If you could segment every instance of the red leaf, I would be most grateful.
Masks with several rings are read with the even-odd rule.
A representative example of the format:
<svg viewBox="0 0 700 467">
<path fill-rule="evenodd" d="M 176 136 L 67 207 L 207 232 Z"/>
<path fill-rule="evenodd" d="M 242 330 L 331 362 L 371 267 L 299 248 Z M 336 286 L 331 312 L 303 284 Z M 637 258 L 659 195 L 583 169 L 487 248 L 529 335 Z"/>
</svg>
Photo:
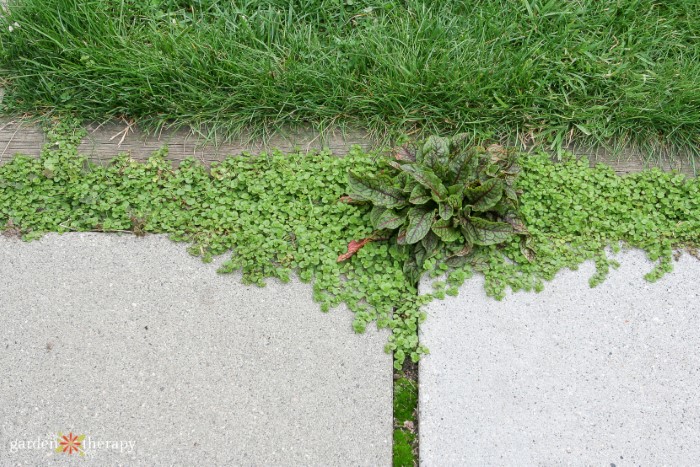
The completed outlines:
<svg viewBox="0 0 700 467">
<path fill-rule="evenodd" d="M 348 248 L 346 253 L 339 256 L 336 262 L 341 262 L 346 260 L 350 258 L 368 243 L 374 240 L 371 236 L 358 241 L 353 240 L 348 244 Z"/>
</svg>

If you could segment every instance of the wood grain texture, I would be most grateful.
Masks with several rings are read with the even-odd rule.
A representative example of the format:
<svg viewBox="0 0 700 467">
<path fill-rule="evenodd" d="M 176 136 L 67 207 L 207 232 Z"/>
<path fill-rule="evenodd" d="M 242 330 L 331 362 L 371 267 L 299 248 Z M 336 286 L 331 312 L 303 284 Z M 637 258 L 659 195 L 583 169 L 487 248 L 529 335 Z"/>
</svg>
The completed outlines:
<svg viewBox="0 0 700 467">
<path fill-rule="evenodd" d="M 324 134 L 308 129 L 280 132 L 265 141 L 254 139 L 245 134 L 231 142 L 222 143 L 209 141 L 186 129 L 164 131 L 157 135 L 148 135 L 139 129 L 115 122 L 102 125 L 91 124 L 87 126 L 87 134 L 78 150 L 95 162 L 105 163 L 120 153 L 127 153 L 136 160 L 144 160 L 154 151 L 165 145 L 169 148 L 169 159 L 177 163 L 188 157 L 192 157 L 206 164 L 221 160 L 227 156 L 245 153 L 257 153 L 278 149 L 283 152 L 329 149 L 332 153 L 341 156 L 346 154 L 354 144 L 365 150 L 376 149 L 376 144 L 367 133 L 360 130 L 342 131 L 330 131 Z M 569 148 L 577 155 L 589 157 L 591 164 L 604 163 L 610 165 L 619 175 L 635 172 L 652 167 L 658 167 L 666 171 L 674 170 L 693 177 L 696 171 L 693 162 L 686 157 L 647 160 L 636 151 L 624 150 L 615 155 L 602 149 L 584 149 L 573 146 Z M 46 138 L 42 130 L 34 124 L 23 121 L 5 120 L 0 122 L 0 163 L 5 162 L 18 153 L 37 158 L 46 142 Z"/>
</svg>

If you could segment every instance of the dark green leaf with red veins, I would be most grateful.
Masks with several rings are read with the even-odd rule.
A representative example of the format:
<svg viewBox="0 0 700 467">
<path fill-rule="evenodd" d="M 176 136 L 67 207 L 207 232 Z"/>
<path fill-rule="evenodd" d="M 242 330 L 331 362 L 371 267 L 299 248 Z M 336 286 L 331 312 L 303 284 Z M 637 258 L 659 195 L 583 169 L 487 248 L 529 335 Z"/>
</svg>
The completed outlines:
<svg viewBox="0 0 700 467">
<path fill-rule="evenodd" d="M 443 241 L 448 243 L 450 242 L 454 242 L 461 239 L 462 237 L 459 230 L 453 227 L 451 221 L 441 220 L 437 220 L 432 224 L 431 230 Z"/>
<path fill-rule="evenodd" d="M 387 208 L 386 208 L 382 206 L 375 205 L 370 212 L 370 221 L 372 225 L 376 230 L 376 225 L 377 225 L 381 216 L 386 212 Z"/>
<path fill-rule="evenodd" d="M 449 170 L 454 184 L 459 184 L 464 185 L 471 181 L 476 180 L 477 176 L 477 171 L 479 160 L 477 152 L 473 150 L 468 150 L 466 151 L 462 151 L 456 154 L 449 163 Z"/>
<path fill-rule="evenodd" d="M 475 248 L 470 254 L 464 257 L 477 271 L 483 271 L 488 269 L 490 265 L 490 256 L 487 250 L 482 248 Z"/>
<path fill-rule="evenodd" d="M 475 227 L 471 222 L 472 218 L 465 218 L 463 217 L 459 219 L 460 229 L 461 233 L 464 238 L 467 245 L 471 245 L 475 243 L 478 239 L 478 234 Z"/>
<path fill-rule="evenodd" d="M 454 210 L 452 206 L 445 202 L 446 203 L 439 203 L 438 208 L 438 212 L 440 217 L 445 220 L 449 220 L 452 216 L 454 212 Z"/>
<path fill-rule="evenodd" d="M 519 202 L 517 194 L 515 190 L 510 186 L 506 185 L 504 188 L 504 193 L 507 199 L 513 202 L 513 203 L 517 208 Z"/>
<path fill-rule="evenodd" d="M 518 217 L 516 213 L 510 212 L 503 217 L 504 221 L 512 226 L 515 232 L 519 234 L 527 234 L 528 232 L 526 227 L 523 221 Z"/>
<path fill-rule="evenodd" d="M 475 244 L 484 246 L 497 244 L 505 242 L 515 234 L 515 230 L 508 223 L 500 222 L 494 222 L 479 218 L 471 217 L 470 223 L 475 229 L 477 238 L 474 242 Z"/>
<path fill-rule="evenodd" d="M 459 133 L 450 139 L 449 145 L 451 153 L 463 152 L 468 150 L 468 146 L 473 140 L 472 134 L 464 133 Z"/>
<path fill-rule="evenodd" d="M 447 204 L 449 204 L 455 211 L 459 211 L 462 207 L 462 202 L 463 198 L 461 194 L 460 195 L 454 194 L 456 195 L 452 195 L 448 196 L 447 200 Z"/>
<path fill-rule="evenodd" d="M 413 250 L 413 254 L 416 264 L 422 271 L 424 263 L 427 258 L 427 252 L 423 246 L 421 241 L 414 246 Z"/>
<path fill-rule="evenodd" d="M 475 188 L 469 188 L 465 190 L 465 197 L 474 211 L 487 212 L 496 206 L 500 200 L 503 194 L 503 182 L 498 179 L 489 179 L 480 186 Z"/>
<path fill-rule="evenodd" d="M 500 169 L 499 165 L 497 164 L 492 163 L 487 165 L 485 172 L 488 176 L 493 177 L 495 177 L 498 173 Z"/>
<path fill-rule="evenodd" d="M 399 162 L 391 160 L 386 160 L 386 163 L 393 168 L 399 170 L 401 170 L 401 165 Z"/>
<path fill-rule="evenodd" d="M 532 246 L 533 242 L 531 237 L 521 237 L 520 242 L 520 252 L 524 255 L 528 262 L 532 262 L 535 260 L 536 254 Z"/>
<path fill-rule="evenodd" d="M 408 244 L 406 242 L 407 228 L 404 226 L 399 229 L 397 236 L 397 240 L 396 240 L 398 245 L 404 245 Z"/>
<path fill-rule="evenodd" d="M 464 256 L 451 256 L 445 260 L 445 264 L 450 267 L 453 268 L 458 268 L 468 263 L 469 261 L 468 257 Z"/>
<path fill-rule="evenodd" d="M 449 158 L 449 140 L 446 138 L 435 136 L 430 136 L 423 145 L 423 163 L 437 172 L 448 164 Z"/>
<path fill-rule="evenodd" d="M 435 213 L 433 208 L 422 207 L 411 208 L 408 212 L 409 223 L 407 228 L 406 239 L 406 244 L 414 244 L 423 239 L 428 232 L 429 232 L 434 219 Z"/>
<path fill-rule="evenodd" d="M 388 182 L 365 177 L 358 176 L 352 173 L 348 173 L 348 182 L 350 191 L 349 195 L 354 199 L 361 199 L 369 201 L 377 205 L 389 208 L 400 207 L 407 205 L 407 201 L 402 191 L 397 188 L 390 186 Z"/>
<path fill-rule="evenodd" d="M 504 172 L 507 178 L 511 180 L 515 178 L 521 171 L 521 167 L 517 164 L 516 164 L 511 161 Z"/>
<path fill-rule="evenodd" d="M 402 181 L 403 191 L 404 193 L 408 193 L 410 194 L 415 187 L 419 185 L 412 177 L 407 176 L 406 175 L 402 170 L 401 175 L 402 175 L 406 176 L 404 180 Z"/>
<path fill-rule="evenodd" d="M 406 164 L 402 166 L 402 170 L 412 176 L 415 180 L 428 189 L 434 200 L 442 200 L 447 196 L 448 192 L 438 176 L 431 169 L 415 164 Z"/>
<path fill-rule="evenodd" d="M 373 224 L 375 228 L 379 230 L 388 229 L 395 229 L 403 225 L 406 219 L 406 214 L 405 210 L 398 212 L 392 209 L 386 209 L 378 218 L 376 224 Z"/>
<path fill-rule="evenodd" d="M 419 205 L 424 204 L 431 200 L 432 198 L 429 192 L 421 185 L 417 184 L 413 189 L 410 195 L 409 200 L 410 204 Z"/>
<path fill-rule="evenodd" d="M 408 144 L 401 147 L 396 151 L 395 156 L 396 159 L 402 161 L 407 161 L 412 162 L 416 161 L 416 149 L 414 145 L 408 145 Z"/>
<path fill-rule="evenodd" d="M 472 252 L 473 248 L 473 244 L 466 244 L 462 249 L 454 253 L 454 257 L 455 256 L 461 257 L 469 255 Z"/>
<path fill-rule="evenodd" d="M 466 187 L 464 184 L 455 184 L 448 187 L 448 195 L 451 196 L 462 196 Z"/>
<path fill-rule="evenodd" d="M 436 253 L 439 246 L 439 238 L 433 232 L 429 231 L 426 235 L 421 241 L 421 243 L 426 253 L 426 258 L 430 258 Z"/>
<path fill-rule="evenodd" d="M 417 285 L 419 281 L 423 271 L 422 267 L 419 267 L 416 261 L 415 257 L 411 257 L 405 261 L 403 267 L 403 271 L 405 275 L 412 285 Z"/>
</svg>

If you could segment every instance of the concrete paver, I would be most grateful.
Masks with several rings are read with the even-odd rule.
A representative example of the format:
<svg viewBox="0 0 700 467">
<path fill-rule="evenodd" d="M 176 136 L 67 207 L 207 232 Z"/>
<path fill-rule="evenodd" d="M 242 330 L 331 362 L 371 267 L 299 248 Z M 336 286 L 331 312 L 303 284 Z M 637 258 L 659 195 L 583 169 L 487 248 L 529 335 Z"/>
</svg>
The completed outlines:
<svg viewBox="0 0 700 467">
<path fill-rule="evenodd" d="M 430 303 L 427 320 L 422 326 L 421 340 L 432 351 L 420 364 L 420 436 L 422 466 L 475 465 L 697 465 L 700 458 L 700 262 L 685 254 L 674 265 L 675 271 L 653 284 L 644 281 L 643 274 L 653 268 L 640 251 L 629 251 L 618 256 L 622 266 L 602 284 L 592 290 L 587 283 L 595 268 L 589 262 L 576 271 L 563 271 L 540 293 L 509 294 L 501 303 L 485 296 L 482 277 L 476 277 L 462 286 L 459 296 Z"/>
<path fill-rule="evenodd" d="M 242 285 L 239 277 L 217 275 L 214 268 L 187 254 L 185 246 L 156 235 L 140 238 L 102 234 L 49 235 L 34 243 L 0 237 L 0 310 L 3 322 L 0 348 L 0 465 L 72 463 L 69 455 L 50 451 L 58 432 L 85 434 L 86 457 L 102 465 L 387 465 L 391 462 L 392 386 L 392 357 L 382 351 L 387 335 L 369 328 L 365 335 L 355 335 L 351 328 L 352 314 L 342 307 L 324 316 L 312 299 L 311 285 L 295 282 L 284 284 L 271 280 L 266 288 Z"/>
</svg>

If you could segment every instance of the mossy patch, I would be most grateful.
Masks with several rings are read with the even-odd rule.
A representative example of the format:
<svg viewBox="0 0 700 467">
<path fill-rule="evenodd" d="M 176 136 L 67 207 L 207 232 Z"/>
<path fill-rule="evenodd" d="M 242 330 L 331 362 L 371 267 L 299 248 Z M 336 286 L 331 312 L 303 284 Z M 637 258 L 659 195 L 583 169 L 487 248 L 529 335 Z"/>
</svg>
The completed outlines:
<svg viewBox="0 0 700 467">
<path fill-rule="evenodd" d="M 415 440 L 415 435 L 404 429 L 395 429 L 393 435 L 393 467 L 414 467 L 416 464 L 416 457 L 412 447 Z"/>
<path fill-rule="evenodd" d="M 413 421 L 418 401 L 418 388 L 415 382 L 407 378 L 402 377 L 394 382 L 394 398 L 393 403 L 395 423 L 402 424 L 407 421 Z"/>
</svg>

